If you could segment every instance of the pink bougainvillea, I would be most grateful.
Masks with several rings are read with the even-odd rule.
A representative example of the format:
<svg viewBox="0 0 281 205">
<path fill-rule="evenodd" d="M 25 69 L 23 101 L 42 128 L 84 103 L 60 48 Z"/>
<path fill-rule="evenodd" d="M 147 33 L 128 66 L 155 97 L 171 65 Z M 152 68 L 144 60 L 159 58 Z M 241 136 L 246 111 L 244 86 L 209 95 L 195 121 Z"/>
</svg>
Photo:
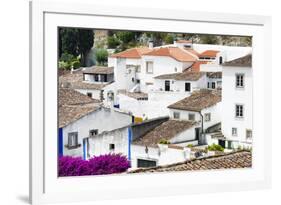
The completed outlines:
<svg viewBox="0 0 281 205">
<path fill-rule="evenodd" d="M 75 157 L 65 156 L 59 157 L 59 176 L 75 176 L 96 175 L 100 175 L 109 174 L 120 173 L 125 172 L 129 167 L 130 169 L 130 163 L 126 157 L 122 155 L 118 154 L 108 154 L 104 155 L 96 156 L 88 160 L 83 160 L 83 159 L 79 157 Z"/>
</svg>

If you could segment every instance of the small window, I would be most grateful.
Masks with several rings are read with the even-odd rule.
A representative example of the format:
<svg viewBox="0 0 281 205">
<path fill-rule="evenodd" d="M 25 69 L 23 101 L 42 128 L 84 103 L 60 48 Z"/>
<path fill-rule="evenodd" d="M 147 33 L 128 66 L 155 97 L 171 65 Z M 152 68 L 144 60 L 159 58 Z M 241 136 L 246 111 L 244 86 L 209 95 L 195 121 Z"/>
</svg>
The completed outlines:
<svg viewBox="0 0 281 205">
<path fill-rule="evenodd" d="M 140 79 L 136 79 L 136 83 L 140 84 Z"/>
<path fill-rule="evenodd" d="M 219 64 L 222 64 L 223 62 L 223 57 L 221 55 L 219 58 Z"/>
<path fill-rule="evenodd" d="M 244 106 L 242 105 L 236 105 L 235 112 L 235 116 L 238 118 L 243 118 L 244 116 Z"/>
<path fill-rule="evenodd" d="M 239 88 L 244 88 L 244 74 L 236 74 L 236 87 Z"/>
<path fill-rule="evenodd" d="M 252 138 L 252 130 L 248 129 L 246 131 L 246 138 L 247 140 L 251 140 Z"/>
<path fill-rule="evenodd" d="M 89 131 L 89 136 L 92 137 L 98 134 L 98 129 L 93 129 Z"/>
<path fill-rule="evenodd" d="M 207 88 L 210 88 L 210 82 L 207 83 Z"/>
<path fill-rule="evenodd" d="M 92 98 L 92 93 L 91 92 L 87 92 L 87 96 Z"/>
<path fill-rule="evenodd" d="M 212 89 L 215 89 L 216 87 L 216 86 L 215 82 L 212 82 Z"/>
<path fill-rule="evenodd" d="M 157 162 L 153 160 L 147 160 L 141 159 L 137 159 L 137 167 L 140 168 L 144 168 L 153 167 L 157 166 Z"/>
<path fill-rule="evenodd" d="M 110 151 L 114 151 L 115 149 L 115 144 L 109 144 L 109 149 Z"/>
<path fill-rule="evenodd" d="M 232 136 L 237 136 L 237 128 L 232 128 Z"/>
<path fill-rule="evenodd" d="M 195 121 L 195 114 L 193 114 L 189 113 L 188 115 L 188 119 L 191 121 Z"/>
<path fill-rule="evenodd" d="M 146 72 L 151 74 L 152 72 L 153 74 L 153 62 L 151 61 L 147 61 L 146 64 Z"/>
<path fill-rule="evenodd" d="M 70 132 L 72 133 L 68 133 L 68 147 L 76 147 L 78 144 L 78 132 Z"/>
<path fill-rule="evenodd" d="M 207 122 L 211 121 L 211 113 L 206 113 L 205 116 L 205 122 Z"/>
<path fill-rule="evenodd" d="M 176 119 L 180 119 L 180 113 L 178 112 L 173 112 L 173 118 Z"/>
<path fill-rule="evenodd" d="M 94 75 L 94 80 L 98 82 L 99 80 L 99 79 L 98 75 Z"/>
<path fill-rule="evenodd" d="M 133 76 L 132 81 L 133 83 L 135 80 Z"/>
<path fill-rule="evenodd" d="M 190 92 L 191 90 L 191 84 L 189 83 L 185 83 L 185 90 L 186 92 Z"/>
</svg>

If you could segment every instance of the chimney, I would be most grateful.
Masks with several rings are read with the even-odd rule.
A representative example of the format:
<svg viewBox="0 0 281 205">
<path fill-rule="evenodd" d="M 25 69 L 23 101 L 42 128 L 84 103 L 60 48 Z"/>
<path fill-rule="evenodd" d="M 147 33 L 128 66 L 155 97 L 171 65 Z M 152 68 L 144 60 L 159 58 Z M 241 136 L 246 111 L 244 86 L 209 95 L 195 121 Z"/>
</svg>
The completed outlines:
<svg viewBox="0 0 281 205">
<path fill-rule="evenodd" d="M 72 64 L 71 68 L 71 72 L 69 73 L 73 74 L 73 69 L 74 71 L 73 66 Z"/>
<path fill-rule="evenodd" d="M 151 39 L 148 43 L 148 47 L 151 49 L 153 49 L 153 41 Z"/>
</svg>

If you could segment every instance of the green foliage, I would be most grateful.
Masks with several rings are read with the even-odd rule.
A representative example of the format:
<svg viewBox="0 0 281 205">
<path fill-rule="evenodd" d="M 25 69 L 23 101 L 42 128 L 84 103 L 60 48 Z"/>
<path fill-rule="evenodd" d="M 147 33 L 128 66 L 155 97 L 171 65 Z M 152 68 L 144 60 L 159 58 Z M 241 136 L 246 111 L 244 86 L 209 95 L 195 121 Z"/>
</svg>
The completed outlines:
<svg viewBox="0 0 281 205">
<path fill-rule="evenodd" d="M 185 147 L 191 148 L 195 146 L 193 144 L 189 144 Z"/>
<path fill-rule="evenodd" d="M 80 61 L 81 65 L 85 66 L 85 58 L 92 47 L 94 42 L 94 34 L 93 30 L 85 29 L 65 28 L 60 28 L 59 31 L 59 56 L 62 57 L 62 55 L 66 53 L 72 55 L 76 57 L 80 56 Z"/>
<path fill-rule="evenodd" d="M 218 37 L 214 35 L 200 35 L 200 43 L 205 44 L 218 44 L 218 42 L 219 44 Z"/>
<path fill-rule="evenodd" d="M 210 145 L 207 147 L 208 151 L 222 151 L 223 153 L 224 149 L 222 146 L 215 144 L 211 144 L 213 145 Z"/>
<path fill-rule="evenodd" d="M 159 141 L 159 144 L 170 144 L 170 142 L 168 140 L 162 139 Z"/>
<path fill-rule="evenodd" d="M 120 45 L 120 41 L 114 36 L 109 36 L 107 39 L 107 44 L 108 48 L 113 49 L 114 49 L 118 46 Z"/>
<path fill-rule="evenodd" d="M 134 41 L 135 40 L 135 36 L 134 32 L 124 31 L 119 31 L 121 32 L 117 32 L 116 35 L 119 40 L 126 44 L 130 42 L 130 41 Z"/>
<path fill-rule="evenodd" d="M 96 56 L 96 61 L 97 61 L 99 65 L 106 65 L 107 63 L 108 53 L 106 49 L 98 49 L 95 54 Z"/>
<path fill-rule="evenodd" d="M 174 40 L 174 38 L 171 34 L 167 34 L 164 39 L 164 42 L 167 44 L 172 44 Z"/>
<path fill-rule="evenodd" d="M 59 61 L 59 68 L 62 69 L 71 69 L 72 65 L 74 69 L 81 67 L 80 66 L 80 62 L 78 57 L 75 57 L 71 54 L 63 53 L 61 56 L 60 60 Z"/>
</svg>

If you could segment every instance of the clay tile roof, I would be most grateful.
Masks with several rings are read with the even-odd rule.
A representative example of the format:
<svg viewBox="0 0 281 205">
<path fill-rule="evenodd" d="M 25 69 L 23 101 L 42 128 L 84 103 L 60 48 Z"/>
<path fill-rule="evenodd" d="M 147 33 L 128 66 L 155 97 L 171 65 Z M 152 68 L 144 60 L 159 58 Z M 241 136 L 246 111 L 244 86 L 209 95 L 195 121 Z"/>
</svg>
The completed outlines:
<svg viewBox="0 0 281 205">
<path fill-rule="evenodd" d="M 190 128 L 196 124 L 196 122 L 192 121 L 191 121 L 170 120 L 164 122 L 144 135 L 138 138 L 133 141 L 133 144 L 138 145 L 153 147 L 156 147 L 160 140 L 169 140 L 176 136 L 178 134 Z"/>
<path fill-rule="evenodd" d="M 199 57 L 200 54 L 195 50 L 191 48 L 184 48 L 185 51 L 189 52 L 194 55 L 198 57 Z"/>
<path fill-rule="evenodd" d="M 100 100 L 95 99 L 88 97 L 88 96 L 81 93 L 75 90 L 67 88 L 59 88 L 59 92 L 58 96 L 59 102 L 59 106 L 68 105 L 79 105 L 93 103 L 100 103 Z"/>
<path fill-rule="evenodd" d="M 183 40 L 177 40 L 176 43 L 192 43 L 192 41 L 190 40 L 185 40 L 181 39 Z"/>
<path fill-rule="evenodd" d="M 193 62 L 197 60 L 198 59 L 194 56 L 185 51 L 184 50 L 177 47 L 159 47 L 161 48 L 156 48 L 149 52 L 142 55 L 157 56 L 165 56 L 173 58 L 178 61 L 183 62 Z"/>
<path fill-rule="evenodd" d="M 198 91 L 194 91 L 191 95 L 191 96 L 185 98 L 175 103 L 168 106 L 168 108 L 177 109 L 181 110 L 194 111 L 198 112 L 204 109 L 212 106 L 221 101 L 221 95 L 219 91 L 210 90 L 206 89 L 202 89 Z"/>
<path fill-rule="evenodd" d="M 142 55 L 146 53 L 151 51 L 152 50 L 146 47 L 141 47 L 139 48 L 133 48 L 117 53 L 110 56 L 110 57 L 127 58 L 134 58 L 138 59 L 141 58 Z"/>
<path fill-rule="evenodd" d="M 75 89 L 89 89 L 100 90 L 102 89 L 107 85 L 111 83 L 102 83 L 104 84 L 98 83 L 94 83 L 84 82 L 83 79 L 83 71 L 79 71 L 72 74 L 70 73 L 68 73 L 59 77 L 59 83 L 60 87 L 65 87 Z"/>
<path fill-rule="evenodd" d="M 216 56 L 219 51 L 215 50 L 207 50 L 203 52 L 198 56 L 201 57 L 216 57 Z"/>
<path fill-rule="evenodd" d="M 222 72 L 207 72 L 207 77 L 212 78 L 222 78 Z"/>
<path fill-rule="evenodd" d="M 252 166 L 252 156 L 251 152 L 247 151 L 238 151 L 236 152 L 232 152 L 227 154 L 202 158 L 200 159 L 188 160 L 184 162 L 176 163 L 167 165 L 148 168 L 141 168 L 134 170 L 133 170 L 128 173 L 142 173 L 161 172 L 184 171 L 206 170 L 221 169 L 245 168 L 251 168 Z"/>
<path fill-rule="evenodd" d="M 206 61 L 197 61 L 193 63 L 191 67 L 191 71 L 198 72 L 200 72 L 200 66 L 203 64 L 207 64 L 210 62 Z"/>
<path fill-rule="evenodd" d="M 223 63 L 223 66 L 230 66 L 245 67 L 252 67 L 252 54 L 248 54 L 248 55 L 235 59 L 234 60 Z"/>
<path fill-rule="evenodd" d="M 186 72 L 178 73 L 166 74 L 160 75 L 155 77 L 155 79 L 172 79 L 177 80 L 192 81 L 196 81 L 200 79 L 205 73 L 204 72 L 200 72 L 184 71 Z"/>
<path fill-rule="evenodd" d="M 113 67 L 96 66 L 95 66 L 94 66 L 87 68 L 84 70 L 83 71 L 84 74 L 113 74 L 114 70 L 113 71 Z"/>
<path fill-rule="evenodd" d="M 138 100 L 141 99 L 146 98 L 146 99 L 148 98 L 148 94 L 143 92 L 129 92 L 125 90 L 118 90 L 118 94 L 122 94 L 127 96 Z"/>
<path fill-rule="evenodd" d="M 58 106 L 59 114 L 59 127 L 63 127 L 69 124 L 70 123 L 75 121 L 88 114 L 89 113 L 94 111 L 100 108 L 100 104 L 101 102 L 99 100 L 93 99 L 72 89 L 66 88 L 59 88 L 58 100 L 59 108 Z"/>
</svg>

